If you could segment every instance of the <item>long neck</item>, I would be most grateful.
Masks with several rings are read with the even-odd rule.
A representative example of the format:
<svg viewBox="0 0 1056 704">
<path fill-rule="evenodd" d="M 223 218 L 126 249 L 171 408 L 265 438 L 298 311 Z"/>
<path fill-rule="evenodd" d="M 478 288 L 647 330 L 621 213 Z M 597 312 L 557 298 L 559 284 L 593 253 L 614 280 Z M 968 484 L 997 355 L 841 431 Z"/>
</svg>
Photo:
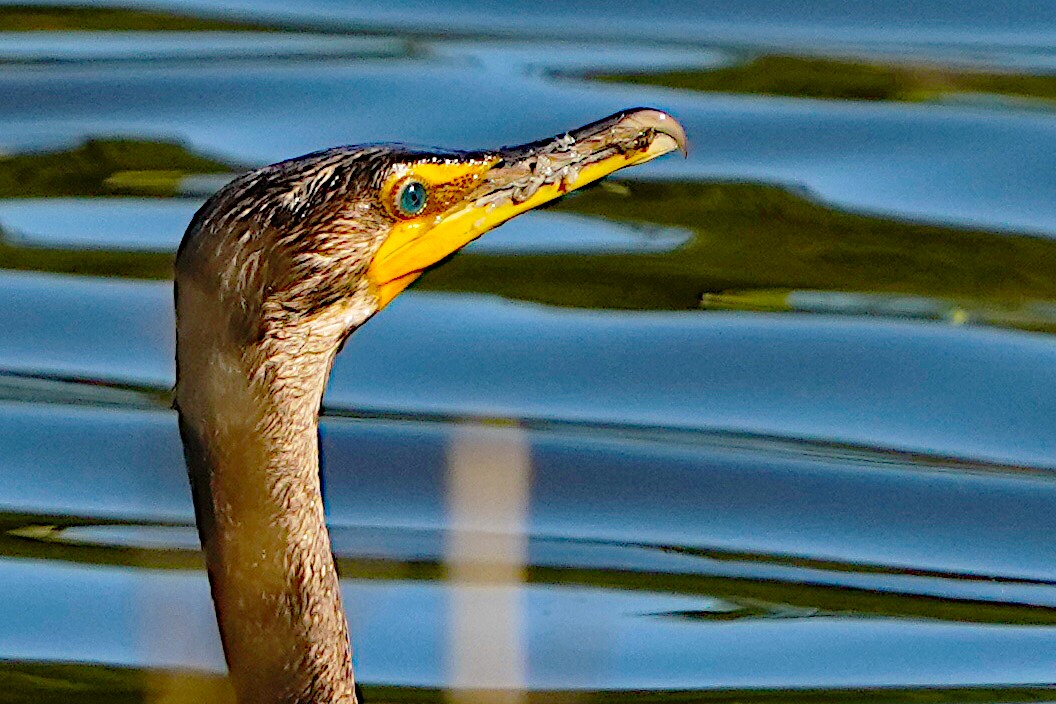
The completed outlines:
<svg viewBox="0 0 1056 704">
<path fill-rule="evenodd" d="M 181 432 L 218 621 L 231 676 L 241 702 L 259 704 L 284 703 L 355 702 L 348 628 L 342 609 L 338 579 L 325 522 L 319 472 L 318 409 L 335 352 L 329 344 L 316 351 L 299 344 L 296 355 L 284 355 L 280 349 L 265 346 L 249 351 L 211 340 L 216 331 L 179 330 L 177 399 Z"/>
</svg>

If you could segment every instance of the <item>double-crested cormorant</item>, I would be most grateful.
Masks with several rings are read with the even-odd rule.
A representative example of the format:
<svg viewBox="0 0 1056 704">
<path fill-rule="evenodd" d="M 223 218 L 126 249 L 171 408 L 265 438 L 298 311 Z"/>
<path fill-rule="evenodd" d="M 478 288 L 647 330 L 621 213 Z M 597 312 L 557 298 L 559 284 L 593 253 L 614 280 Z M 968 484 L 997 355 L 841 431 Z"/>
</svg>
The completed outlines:
<svg viewBox="0 0 1056 704">
<path fill-rule="evenodd" d="M 176 402 L 196 513 L 224 650 L 238 698 L 243 704 L 356 702 L 350 646 L 320 490 L 317 417 L 331 366 L 344 340 L 431 266 L 506 220 L 621 169 L 687 146 L 683 130 L 671 116 L 649 108 L 624 111 L 552 139 L 491 151 L 447 152 L 388 145 L 338 147 L 271 165 L 238 177 L 208 200 L 190 222 L 176 258 L 177 375 Z"/>
</svg>

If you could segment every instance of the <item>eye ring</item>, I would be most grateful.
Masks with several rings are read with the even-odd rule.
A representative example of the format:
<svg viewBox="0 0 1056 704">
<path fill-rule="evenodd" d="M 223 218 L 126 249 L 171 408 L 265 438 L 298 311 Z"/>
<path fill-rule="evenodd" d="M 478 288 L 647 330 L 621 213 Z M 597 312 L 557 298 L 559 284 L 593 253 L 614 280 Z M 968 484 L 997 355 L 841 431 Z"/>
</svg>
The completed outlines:
<svg viewBox="0 0 1056 704">
<path fill-rule="evenodd" d="M 428 188 L 420 181 L 412 179 L 402 184 L 396 192 L 395 205 L 398 212 L 402 215 L 408 217 L 413 217 L 421 214 L 426 208 L 429 198 Z"/>
</svg>

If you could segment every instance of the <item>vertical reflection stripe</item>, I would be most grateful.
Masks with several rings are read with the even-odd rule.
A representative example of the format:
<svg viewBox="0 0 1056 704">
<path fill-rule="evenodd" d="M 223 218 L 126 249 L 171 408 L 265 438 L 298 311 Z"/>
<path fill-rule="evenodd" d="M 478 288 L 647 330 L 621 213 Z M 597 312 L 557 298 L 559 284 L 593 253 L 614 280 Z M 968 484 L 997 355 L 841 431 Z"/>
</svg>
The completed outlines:
<svg viewBox="0 0 1056 704">
<path fill-rule="evenodd" d="M 526 680 L 523 573 L 527 556 L 526 527 L 530 497 L 531 461 L 527 434 L 519 428 L 487 428 L 463 426 L 455 430 L 448 453 L 447 474 L 447 509 L 450 528 L 444 550 L 449 577 L 448 668 L 452 702 L 461 702 L 465 691 L 475 689 L 474 700 L 478 702 L 486 689 L 494 700 L 503 704 L 520 701 Z"/>
</svg>

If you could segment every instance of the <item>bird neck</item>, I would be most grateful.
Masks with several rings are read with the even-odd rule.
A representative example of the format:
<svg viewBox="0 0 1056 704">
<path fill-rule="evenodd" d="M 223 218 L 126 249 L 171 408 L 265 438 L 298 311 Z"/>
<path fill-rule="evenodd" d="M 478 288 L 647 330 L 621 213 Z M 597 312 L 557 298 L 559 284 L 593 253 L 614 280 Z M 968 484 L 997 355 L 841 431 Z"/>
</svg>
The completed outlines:
<svg viewBox="0 0 1056 704">
<path fill-rule="evenodd" d="M 355 702 L 348 626 L 342 609 L 338 579 L 325 520 L 319 471 L 318 411 L 337 345 L 293 331 L 246 347 L 217 340 L 216 328 L 197 334 L 191 325 L 179 330 L 177 349 L 178 382 L 176 392 L 181 431 L 193 492 L 197 519 L 225 653 L 239 701 L 261 703 Z"/>
</svg>

